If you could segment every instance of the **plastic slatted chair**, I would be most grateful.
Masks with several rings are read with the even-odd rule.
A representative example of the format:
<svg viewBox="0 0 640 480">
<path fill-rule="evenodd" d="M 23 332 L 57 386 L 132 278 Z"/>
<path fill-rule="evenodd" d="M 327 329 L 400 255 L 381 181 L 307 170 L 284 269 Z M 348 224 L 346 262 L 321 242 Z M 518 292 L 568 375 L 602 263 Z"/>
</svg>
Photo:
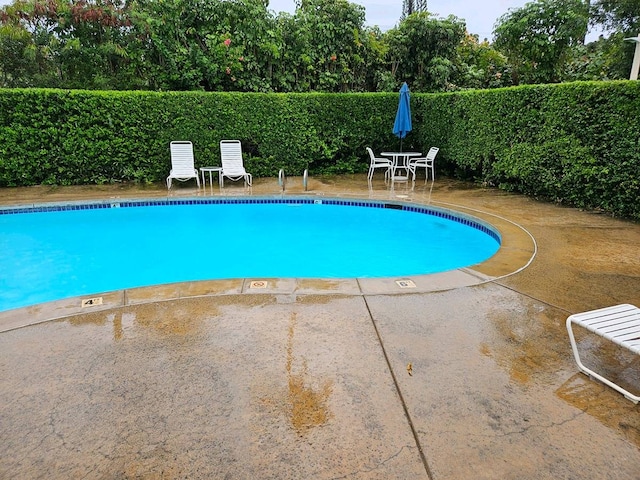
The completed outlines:
<svg viewBox="0 0 640 480">
<path fill-rule="evenodd" d="M 222 140 L 220 143 L 220 147 L 222 170 L 219 175 L 220 188 L 224 186 L 224 176 L 234 181 L 244 179 L 245 185 L 252 186 L 252 175 L 245 170 L 243 162 L 241 143 L 239 140 Z"/>
<path fill-rule="evenodd" d="M 416 169 L 425 167 L 425 184 L 429 178 L 428 171 L 431 170 L 432 180 L 435 180 L 435 157 L 439 151 L 439 147 L 431 147 L 429 151 L 425 157 L 421 157 L 410 160 L 409 164 L 409 168 L 411 172 L 413 177 L 413 181 L 415 181 L 416 175 Z"/>
<path fill-rule="evenodd" d="M 393 164 L 392 160 L 387 158 L 379 157 L 375 157 L 374 153 L 370 147 L 366 147 L 370 157 L 370 165 L 367 178 L 369 183 L 371 182 L 376 168 L 385 168 L 385 181 L 387 181 L 391 175 Z"/>
<path fill-rule="evenodd" d="M 579 325 L 596 334 L 640 356 L 640 309 L 630 304 L 622 304 L 614 306 L 572 315 L 567 318 L 566 324 L 574 356 L 580 370 L 586 374 L 599 380 L 621 393 L 628 399 L 637 404 L 640 400 L 640 396 L 635 395 L 608 379 L 585 366 L 581 361 L 572 327 L 572 323 Z"/>
<path fill-rule="evenodd" d="M 171 141 L 170 146 L 171 160 L 172 166 L 170 173 L 166 180 L 167 188 L 170 189 L 172 184 L 172 180 L 185 181 L 195 178 L 199 189 L 200 187 L 200 182 L 199 175 L 194 165 L 193 143 L 189 141 Z"/>
</svg>

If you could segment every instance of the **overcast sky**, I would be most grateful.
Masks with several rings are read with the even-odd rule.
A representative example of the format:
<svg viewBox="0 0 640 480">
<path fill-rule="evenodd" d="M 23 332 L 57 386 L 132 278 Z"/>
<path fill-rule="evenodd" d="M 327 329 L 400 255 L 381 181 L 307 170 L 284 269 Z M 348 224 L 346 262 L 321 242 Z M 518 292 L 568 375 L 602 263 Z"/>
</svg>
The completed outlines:
<svg viewBox="0 0 640 480">
<path fill-rule="evenodd" d="M 493 27 L 497 19 L 512 8 L 519 8 L 533 0 L 427 0 L 428 10 L 437 16 L 445 18 L 449 15 L 453 15 L 465 20 L 468 31 L 472 34 L 477 34 L 481 40 L 485 39 L 492 40 Z M 366 16 L 366 24 L 371 26 L 377 25 L 384 31 L 396 26 L 402 11 L 403 0 L 348 0 L 352 2 L 365 6 Z M 294 0 L 270 0 L 269 9 L 277 12 L 282 11 L 293 13 L 295 9 Z M 587 38 L 596 40 L 598 32 L 594 32 Z"/>
<path fill-rule="evenodd" d="M 470 33 L 479 35 L 481 40 L 485 38 L 491 39 L 494 24 L 498 17 L 505 13 L 511 8 L 517 8 L 523 6 L 528 0 L 427 0 L 428 10 L 440 17 L 445 17 L 453 15 L 465 20 Z M 402 0 L 350 0 L 350 1 L 364 6 L 366 11 L 366 25 L 378 25 L 383 31 L 392 28 L 397 24 L 402 11 Z M 295 9 L 294 0 L 271 0 L 268 8 L 277 12 L 282 11 L 293 13 Z"/>
</svg>

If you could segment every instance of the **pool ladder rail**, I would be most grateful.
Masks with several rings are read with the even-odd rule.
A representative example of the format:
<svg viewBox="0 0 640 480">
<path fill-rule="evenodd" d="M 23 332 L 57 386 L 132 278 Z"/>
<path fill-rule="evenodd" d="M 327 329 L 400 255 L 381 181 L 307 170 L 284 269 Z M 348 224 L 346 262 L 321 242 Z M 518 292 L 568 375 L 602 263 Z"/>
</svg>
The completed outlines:
<svg viewBox="0 0 640 480">
<path fill-rule="evenodd" d="M 279 170 L 278 179 L 278 183 L 282 190 L 282 192 L 284 192 L 286 187 L 286 176 L 283 168 Z M 308 189 L 308 169 L 305 169 L 303 173 L 303 177 L 302 182 L 304 190 L 305 191 L 309 190 Z"/>
</svg>

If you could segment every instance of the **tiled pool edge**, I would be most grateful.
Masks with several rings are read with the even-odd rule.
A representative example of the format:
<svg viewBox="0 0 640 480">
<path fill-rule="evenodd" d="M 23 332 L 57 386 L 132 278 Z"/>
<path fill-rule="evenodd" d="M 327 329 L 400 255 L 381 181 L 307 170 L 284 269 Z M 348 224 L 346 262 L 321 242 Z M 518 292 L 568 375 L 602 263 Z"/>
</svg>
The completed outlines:
<svg viewBox="0 0 640 480">
<path fill-rule="evenodd" d="M 289 197 L 277 196 L 266 196 L 264 197 L 245 197 L 241 198 L 229 197 L 206 198 L 162 199 L 131 199 L 109 200 L 86 202 L 63 202 L 34 204 L 27 206 L 12 206 L 0 208 L 0 215 L 39 213 L 63 211 L 91 210 L 100 209 L 191 205 L 219 205 L 242 204 L 309 204 L 347 206 L 373 208 L 386 208 L 421 214 L 431 215 L 448 220 L 457 222 L 476 229 L 492 237 L 496 242 L 501 243 L 501 235 L 495 227 L 471 216 L 445 208 L 433 207 L 410 203 L 381 200 L 355 200 L 336 198 L 314 198 L 293 196 Z"/>
</svg>

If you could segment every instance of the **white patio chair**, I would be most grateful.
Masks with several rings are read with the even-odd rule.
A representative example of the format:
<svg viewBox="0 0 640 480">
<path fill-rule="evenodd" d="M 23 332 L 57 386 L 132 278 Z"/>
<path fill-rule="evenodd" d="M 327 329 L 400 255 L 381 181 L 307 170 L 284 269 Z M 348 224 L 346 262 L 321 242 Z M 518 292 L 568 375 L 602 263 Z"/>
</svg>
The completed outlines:
<svg viewBox="0 0 640 480">
<path fill-rule="evenodd" d="M 439 151 L 439 147 L 431 147 L 426 157 L 422 157 L 411 159 L 409 163 L 409 169 L 411 172 L 413 181 L 415 181 L 416 175 L 416 169 L 424 167 L 425 169 L 425 184 L 427 181 L 429 176 L 427 171 L 431 170 L 432 180 L 435 180 L 435 157 Z"/>
<path fill-rule="evenodd" d="M 220 147 L 222 170 L 219 174 L 220 187 L 224 187 L 224 176 L 234 181 L 244 179 L 245 185 L 252 186 L 252 175 L 245 170 L 243 162 L 241 143 L 239 140 L 222 140 L 220 143 Z"/>
<path fill-rule="evenodd" d="M 200 187 L 200 182 L 199 175 L 194 165 L 193 144 L 189 141 L 171 141 L 170 146 L 171 159 L 172 167 L 166 181 L 168 189 L 170 189 L 172 184 L 172 179 L 180 181 L 186 181 L 195 178 L 199 189 Z"/>
<path fill-rule="evenodd" d="M 385 168 L 385 180 L 386 182 L 391 175 L 391 172 L 393 165 L 392 159 L 380 157 L 375 157 L 374 153 L 370 147 L 366 147 L 370 157 L 370 165 L 367 178 L 368 178 L 368 182 L 371 182 L 376 168 Z"/>
</svg>

